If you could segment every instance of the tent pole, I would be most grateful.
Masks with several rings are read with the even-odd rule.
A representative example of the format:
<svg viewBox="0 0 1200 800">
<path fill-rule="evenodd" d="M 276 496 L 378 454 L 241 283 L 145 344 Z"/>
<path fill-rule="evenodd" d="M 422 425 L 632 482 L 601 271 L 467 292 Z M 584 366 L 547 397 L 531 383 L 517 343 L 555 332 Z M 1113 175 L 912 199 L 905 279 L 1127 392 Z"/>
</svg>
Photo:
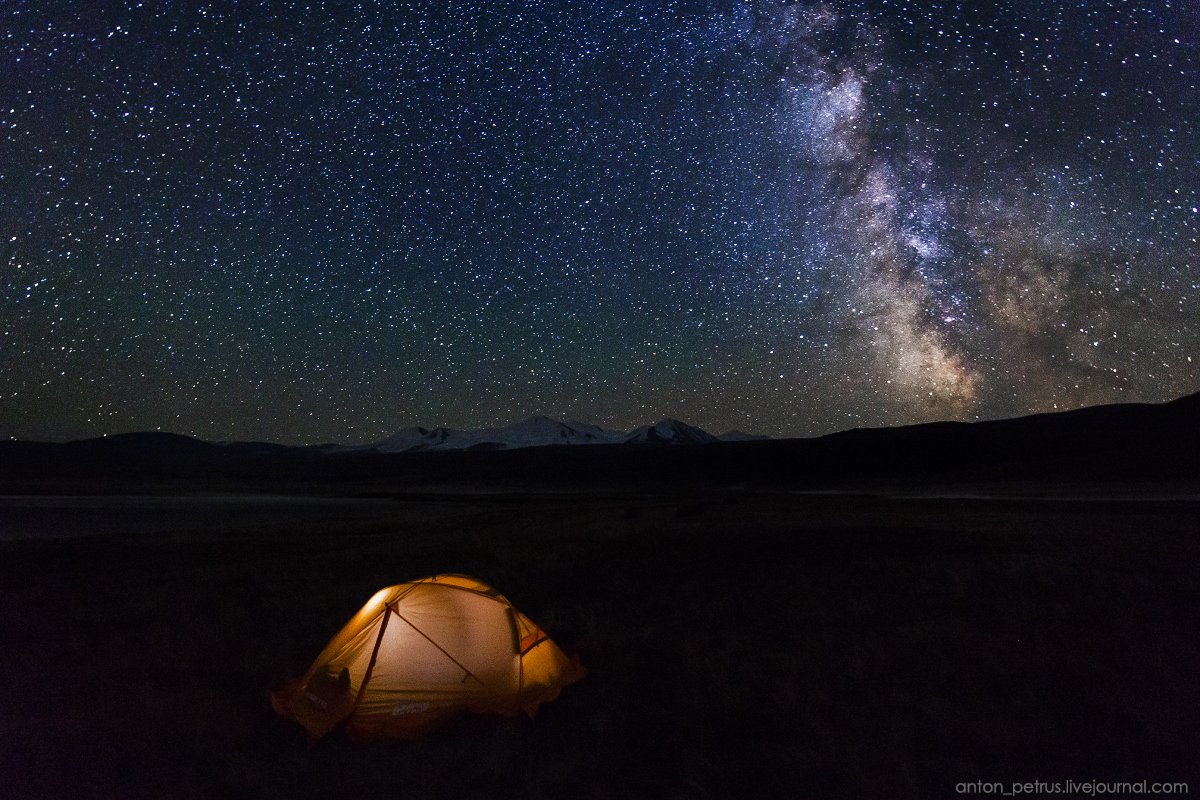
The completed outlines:
<svg viewBox="0 0 1200 800">
<path fill-rule="evenodd" d="M 465 682 L 466 677 L 474 678 L 486 690 L 491 691 L 491 688 L 448 652 L 413 623 L 395 610 L 396 616 L 406 623 L 415 631 L 444 655 L 465 673 L 463 680 Z"/>
<path fill-rule="evenodd" d="M 346 717 L 347 719 L 355 713 L 358 707 L 374 668 L 382 640 L 392 609 L 390 604 L 386 604 L 384 610 L 379 632 L 375 643 L 366 669 L 364 673 L 363 679 L 353 705 Z"/>
<path fill-rule="evenodd" d="M 518 667 L 518 689 L 517 693 L 519 697 L 523 691 L 523 656 L 520 645 L 520 635 L 513 608 L 510 605 L 507 609 L 507 614 L 511 627 L 513 642 L 513 650 L 517 657 Z"/>
</svg>

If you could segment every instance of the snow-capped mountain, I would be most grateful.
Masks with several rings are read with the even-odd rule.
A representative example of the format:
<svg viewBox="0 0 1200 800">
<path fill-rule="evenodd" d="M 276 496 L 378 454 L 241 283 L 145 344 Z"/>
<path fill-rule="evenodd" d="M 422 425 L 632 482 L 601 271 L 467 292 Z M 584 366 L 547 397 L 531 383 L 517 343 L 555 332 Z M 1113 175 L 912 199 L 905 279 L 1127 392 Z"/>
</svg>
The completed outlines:
<svg viewBox="0 0 1200 800">
<path fill-rule="evenodd" d="M 445 428 L 426 429 L 417 427 L 403 429 L 393 436 L 369 446 L 381 452 L 389 453 L 427 450 L 506 449 L 554 445 L 612 444 L 622 442 L 626 436 L 619 432 L 609 431 L 597 426 L 573 422 L 563 423 L 540 415 L 505 427 L 474 430 L 457 430 Z"/>
<path fill-rule="evenodd" d="M 678 420 L 667 418 L 654 425 L 637 428 L 626 436 L 624 442 L 631 443 L 688 444 L 718 442 L 717 438 L 699 428 L 688 425 Z"/>
<path fill-rule="evenodd" d="M 665 419 L 655 425 L 640 427 L 628 433 L 610 430 L 594 425 L 574 421 L 562 422 L 543 416 L 538 416 L 503 427 L 469 430 L 459 430 L 441 427 L 434 428 L 412 427 L 403 429 L 387 439 L 357 449 L 373 449 L 384 453 L 415 452 L 431 450 L 508 449 L 558 445 L 619 444 L 685 444 L 710 443 L 723 440 L 736 441 L 763 438 L 737 432 L 715 437 L 701 429 L 674 419 Z"/>
<path fill-rule="evenodd" d="M 619 443 L 623 441 L 626 435 L 623 432 L 610 430 L 598 426 L 571 420 L 564 423 L 569 427 L 582 433 L 586 437 L 592 437 L 588 442 L 601 443 Z"/>
</svg>

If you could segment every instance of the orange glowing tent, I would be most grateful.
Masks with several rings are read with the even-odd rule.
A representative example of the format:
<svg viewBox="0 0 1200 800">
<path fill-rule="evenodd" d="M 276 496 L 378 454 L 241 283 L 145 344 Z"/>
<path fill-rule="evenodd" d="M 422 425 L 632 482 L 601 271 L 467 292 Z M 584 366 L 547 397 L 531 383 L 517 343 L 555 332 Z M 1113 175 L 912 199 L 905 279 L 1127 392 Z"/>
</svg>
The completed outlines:
<svg viewBox="0 0 1200 800">
<path fill-rule="evenodd" d="M 340 724 L 356 739 L 417 736 L 451 716 L 463 712 L 513 715 L 524 712 L 532 716 L 540 704 L 556 699 L 562 687 L 581 679 L 587 670 L 567 656 L 538 626 L 514 608 L 503 595 L 479 580 L 464 575 L 438 575 L 382 589 L 373 596 L 326 646 L 304 676 L 270 697 L 277 713 L 302 724 L 315 741 Z"/>
</svg>

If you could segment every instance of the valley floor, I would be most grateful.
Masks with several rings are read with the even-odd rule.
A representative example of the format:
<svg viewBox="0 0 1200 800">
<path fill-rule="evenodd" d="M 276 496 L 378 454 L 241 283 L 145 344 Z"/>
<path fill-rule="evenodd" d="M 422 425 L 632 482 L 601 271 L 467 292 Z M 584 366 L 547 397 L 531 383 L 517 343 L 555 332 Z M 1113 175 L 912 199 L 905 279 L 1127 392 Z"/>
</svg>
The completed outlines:
<svg viewBox="0 0 1200 800">
<path fill-rule="evenodd" d="M 424 494 L 327 503 L 189 498 L 150 504 L 7 499 L 0 507 L 0 777 L 8 797 L 680 797 L 950 797 L 959 781 L 1185 780 L 1200 788 L 1200 642 L 1194 627 L 1200 600 L 1200 504 L 1186 497 L 1107 502 L 1102 498 L 932 498 L 714 491 L 701 494 Z M 304 670 L 325 642 L 377 588 L 440 571 L 472 574 L 494 585 L 590 669 L 589 676 L 529 719 L 467 718 L 418 742 L 353 743 L 335 736 L 310 749 L 299 727 L 274 716 L 266 693 Z"/>
</svg>

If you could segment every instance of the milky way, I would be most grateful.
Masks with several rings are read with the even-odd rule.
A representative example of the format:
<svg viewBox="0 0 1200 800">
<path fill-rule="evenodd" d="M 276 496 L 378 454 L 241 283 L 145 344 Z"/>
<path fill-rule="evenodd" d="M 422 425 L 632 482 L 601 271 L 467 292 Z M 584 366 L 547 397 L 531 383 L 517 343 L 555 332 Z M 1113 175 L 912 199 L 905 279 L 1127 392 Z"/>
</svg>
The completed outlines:
<svg viewBox="0 0 1200 800">
<path fill-rule="evenodd" d="M 0 436 L 65 439 L 156 427 L 213 439 L 248 438 L 296 442 L 373 440 L 409 424 L 481 427 L 542 413 L 625 429 L 669 415 L 709 428 L 804 436 L 855 426 L 998 417 L 1104 402 L 1165 400 L 1200 388 L 1200 92 L 1200 18 L 1191 2 L 958 3 L 894 2 L 438 3 L 6 3 L 0 14 Z"/>
</svg>

